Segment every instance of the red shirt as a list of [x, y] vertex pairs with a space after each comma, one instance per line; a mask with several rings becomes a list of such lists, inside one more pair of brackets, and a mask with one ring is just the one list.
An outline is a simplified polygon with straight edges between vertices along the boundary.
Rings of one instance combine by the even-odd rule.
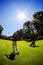
[[13, 41], [17, 41], [18, 39], [17, 35], [16, 37], [15, 35], [12, 39]]

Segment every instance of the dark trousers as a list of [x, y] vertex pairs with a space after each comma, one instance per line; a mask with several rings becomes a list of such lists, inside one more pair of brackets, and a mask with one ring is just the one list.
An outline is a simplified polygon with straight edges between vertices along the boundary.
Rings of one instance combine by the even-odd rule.
[[32, 41], [31, 45], [29, 46], [35, 46], [35, 41]]

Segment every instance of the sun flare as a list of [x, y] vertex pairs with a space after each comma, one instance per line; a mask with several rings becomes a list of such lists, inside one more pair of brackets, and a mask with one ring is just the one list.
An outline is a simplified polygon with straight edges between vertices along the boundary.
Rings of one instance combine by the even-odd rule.
[[18, 19], [20, 20], [24, 20], [26, 17], [25, 13], [20, 12], [19, 14], [18, 12]]

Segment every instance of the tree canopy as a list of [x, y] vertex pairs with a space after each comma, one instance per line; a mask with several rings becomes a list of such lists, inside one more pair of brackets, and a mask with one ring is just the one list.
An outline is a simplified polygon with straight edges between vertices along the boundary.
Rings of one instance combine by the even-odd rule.
[[40, 12], [35, 12], [37, 13], [33, 14], [33, 18], [36, 20], [38, 20], [43, 23], [43, 11], [38, 11]]
[[2, 34], [3, 28], [0, 24], [0, 36]]

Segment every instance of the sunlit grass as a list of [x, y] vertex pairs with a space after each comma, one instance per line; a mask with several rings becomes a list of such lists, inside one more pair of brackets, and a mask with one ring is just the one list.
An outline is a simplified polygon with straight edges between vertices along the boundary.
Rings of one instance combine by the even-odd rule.
[[13, 61], [8, 59], [8, 58], [5, 57], [5, 54], [10, 54], [12, 51], [12, 41], [6, 40], [1, 40], [0, 38], [0, 65], [43, 65], [43, 40], [37, 41], [36, 40], [36, 45], [40, 47], [29, 47], [29, 46], [31, 42], [27, 42], [23, 40], [24, 41], [17, 41], [18, 48], [20, 53], [18, 56], [17, 54], [14, 61], [13, 59]]

